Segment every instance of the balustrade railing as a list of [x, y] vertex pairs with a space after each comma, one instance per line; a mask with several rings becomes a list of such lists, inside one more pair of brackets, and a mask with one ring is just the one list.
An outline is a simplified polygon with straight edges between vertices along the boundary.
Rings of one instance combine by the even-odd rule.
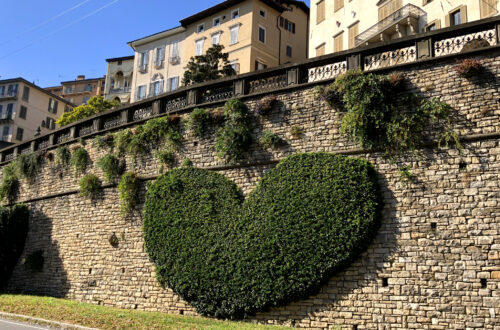
[[419, 61], [481, 49], [499, 49], [500, 16], [488, 19], [407, 37], [400, 41], [396, 40], [378, 45], [372, 45], [322, 57], [294, 65], [289, 65], [243, 75], [238, 75], [231, 79], [209, 85], [194, 86], [156, 96], [138, 103], [102, 114], [97, 118], [77, 123], [72, 126], [62, 128], [21, 144], [10, 146], [0, 151], [0, 158], [5, 162], [11, 161], [16, 155], [33, 150], [32, 146], [37, 150], [46, 149], [64, 143], [68, 143], [81, 136], [87, 136], [124, 125], [131, 125], [160, 113], [169, 113], [190, 110], [203, 103], [223, 102], [233, 97], [243, 97], [254, 94], [279, 91], [284, 88], [300, 87], [303, 83], [318, 83], [333, 79], [350, 69], [360, 69], [366, 71], [379, 70], [405, 64], [419, 63]]

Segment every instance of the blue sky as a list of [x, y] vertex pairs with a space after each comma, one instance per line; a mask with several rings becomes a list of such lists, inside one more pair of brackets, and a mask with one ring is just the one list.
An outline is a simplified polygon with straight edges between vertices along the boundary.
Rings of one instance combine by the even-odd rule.
[[[101, 77], [106, 73], [106, 58], [132, 55], [133, 51], [126, 42], [179, 25], [179, 20], [221, 2], [221, 0], [86, 0], [19, 0], [15, 1], [3, 1], [0, 13], [0, 79], [22, 77], [42, 87], [56, 86], [62, 81], [74, 80], [78, 74], [85, 74], [87, 78]], [[304, 1], [309, 5], [309, 0]]]

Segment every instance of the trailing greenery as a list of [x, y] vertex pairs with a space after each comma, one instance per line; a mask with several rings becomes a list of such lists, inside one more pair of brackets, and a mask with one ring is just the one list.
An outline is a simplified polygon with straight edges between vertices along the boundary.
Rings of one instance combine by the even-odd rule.
[[32, 272], [41, 272], [43, 271], [44, 261], [43, 250], [37, 250], [27, 255], [25, 262], [25, 266], [26, 270], [28, 270]]
[[217, 130], [215, 147], [219, 158], [224, 159], [230, 163], [237, 161], [250, 146], [252, 141], [251, 132], [251, 123], [248, 110], [245, 104], [237, 99], [230, 99], [224, 106], [224, 115], [225, 121], [223, 126]]
[[107, 154], [97, 161], [97, 166], [103, 171], [105, 178], [108, 183], [112, 183], [119, 177], [122, 172], [122, 167], [118, 158], [111, 154]]
[[68, 146], [66, 145], [62, 146], [59, 146], [56, 150], [55, 152], [56, 156], [56, 161], [59, 165], [64, 166], [68, 165], [70, 161], [71, 157], [71, 152]]
[[56, 122], [60, 127], [65, 126], [77, 121], [94, 115], [111, 109], [119, 106], [121, 104], [116, 101], [110, 101], [106, 100], [103, 96], [94, 96], [88, 100], [87, 104], [85, 104], [75, 107], [72, 111], [63, 113], [63, 114]]
[[114, 134], [110, 133], [107, 134], [103, 136], [99, 135], [94, 138], [93, 141], [93, 147], [95, 147], [99, 149], [113, 149], [114, 147]]
[[189, 167], [174, 169], [161, 176], [148, 188], [145, 205], [144, 232], [146, 250], [155, 266], [158, 281], [173, 290], [196, 308], [199, 313], [225, 318], [238, 318], [275, 306], [281, 306], [317, 293], [323, 283], [335, 273], [347, 267], [368, 245], [376, 232], [382, 204], [375, 171], [371, 164], [364, 160], [323, 153], [294, 155], [282, 161], [266, 175], [244, 203], [239, 189], [233, 182], [216, 172]]
[[19, 187], [19, 181], [17, 172], [17, 168], [16, 161], [14, 161], [4, 166], [3, 171], [3, 180], [0, 186], [0, 197], [1, 201], [6, 200], [11, 203], [17, 198]]
[[348, 135], [351, 140], [366, 148], [380, 148], [391, 158], [404, 155], [408, 153], [413, 153], [430, 140], [429, 128], [433, 127], [438, 133], [437, 140], [440, 144], [448, 144], [453, 141], [460, 149], [458, 135], [452, 130], [451, 107], [445, 103], [435, 99], [428, 100], [414, 94], [397, 94], [398, 90], [395, 85], [399, 84], [400, 78], [389, 79], [388, 77], [359, 71], [350, 71], [338, 77], [334, 83], [326, 87], [318, 88], [319, 96], [330, 105], [343, 113], [341, 128], [341, 132]]
[[19, 204], [10, 208], [0, 207], [0, 291], [6, 286], [13, 270], [17, 263], [23, 251], [29, 225], [29, 210], [27, 206], [23, 204]]
[[195, 136], [202, 138], [207, 129], [210, 118], [210, 110], [201, 108], [196, 108], [189, 114], [189, 118], [186, 125], [187, 129], [191, 130]]
[[100, 196], [101, 190], [102, 187], [101, 182], [97, 176], [93, 174], [88, 174], [84, 176], [83, 176], [79, 182], [80, 190], [80, 195], [85, 198], [92, 199], [96, 199]]
[[17, 166], [18, 173], [26, 179], [32, 181], [40, 169], [41, 162], [41, 158], [39, 153], [31, 152], [33, 153], [19, 155], [15, 162]]
[[412, 183], [414, 183], [416, 179], [414, 174], [411, 171], [411, 167], [409, 166], [405, 166], [401, 167], [398, 167], [398, 172], [400, 176], [400, 181], [402, 182], [406, 181]]
[[261, 99], [257, 101], [255, 108], [255, 113], [262, 116], [269, 114], [277, 100], [275, 96], [273, 95], [268, 95], [270, 96], [266, 96]]
[[183, 159], [182, 163], [182, 167], [191, 167], [193, 166], [193, 162], [188, 158], [184, 158], [186, 159]]
[[455, 68], [458, 74], [462, 77], [466, 78], [470, 78], [474, 76], [479, 74], [482, 69], [482, 66], [480, 62], [476, 59], [465, 59], [459, 63]]
[[155, 155], [159, 162], [166, 166], [171, 167], [175, 164], [175, 153], [171, 150], [157, 150], [155, 153]]
[[262, 135], [259, 139], [259, 144], [263, 146], [265, 148], [270, 148], [275, 149], [279, 147], [283, 142], [283, 140], [275, 133], [271, 131], [264, 131]]
[[118, 185], [119, 194], [121, 202], [121, 208], [122, 214], [126, 214], [131, 212], [134, 208], [137, 203], [139, 196], [140, 185], [140, 181], [136, 174], [131, 172], [125, 172], [122, 176], [120, 181]]
[[85, 148], [81, 147], [77, 147], [73, 152], [73, 153], [70, 160], [70, 165], [75, 169], [75, 173], [78, 174], [84, 174], [90, 161], [90, 158]]

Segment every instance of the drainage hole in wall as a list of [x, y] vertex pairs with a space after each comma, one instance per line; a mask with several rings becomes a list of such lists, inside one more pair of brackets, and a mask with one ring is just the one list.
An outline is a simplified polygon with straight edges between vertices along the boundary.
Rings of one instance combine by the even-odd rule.
[[484, 288], [482, 289], [487, 288], [487, 279], [483, 278], [481, 280], [480, 278], [481, 287]]
[[353, 329], [352, 327], [353, 330], [358, 330], [358, 325], [353, 325]]
[[435, 222], [431, 222], [431, 229], [434, 230], [437, 228], [437, 223]]
[[89, 268], [89, 275], [92, 274], [92, 268]]
[[138, 307], [137, 303], [136, 305], [135, 303], [134, 309], [137, 309]]
[[382, 287], [388, 287], [388, 278], [381, 278], [382, 282]]
[[193, 144], [194, 147], [197, 147], [198, 146], [198, 142], [196, 140]]
[[122, 273], [125, 273], [125, 268], [122, 268], [121, 272], [122, 270]]
[[459, 170], [462, 171], [466, 171], [467, 169], [467, 163], [462, 161], [462, 162], [459, 163]]
[[184, 311], [182, 310], [180, 310], [179, 313], [180, 315], [184, 315]]

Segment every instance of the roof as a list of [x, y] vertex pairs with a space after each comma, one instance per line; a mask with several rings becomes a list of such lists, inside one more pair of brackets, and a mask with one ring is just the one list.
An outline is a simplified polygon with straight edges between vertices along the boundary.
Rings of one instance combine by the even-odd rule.
[[291, 5], [295, 5], [295, 6], [303, 11], [307, 14], [309, 14], [310, 10], [310, 9], [307, 5], [307, 4], [302, 1], [290, 0], [282, 0], [279, 2]]
[[132, 60], [134, 59], [134, 55], [130, 55], [132, 56], [129, 56], [113, 58], [106, 59], [107, 62], [114, 62], [121, 61]]
[[56, 99], [72, 107], [75, 107], [76, 105], [52, 93], [48, 91], [43, 88], [32, 83], [21, 77], [16, 78], [3, 80], [0, 80], [0, 84], [10, 83], [21, 82], [42, 92], [50, 96], [51, 97]]
[[172, 28], [147, 36], [131, 41], [127, 43], [130, 47], [134, 48], [136, 46], [159, 39], [174, 35], [185, 31], [185, 28], [181, 26], [177, 26], [177, 27]]
[[77, 83], [93, 81], [105, 80], [105, 75], [104, 77], [96, 78], [92, 78], [79, 80], [77, 79], [69, 81], [61, 82], [62, 85], [65, 84]]
[[[220, 3], [203, 11], [202, 11], [191, 16], [181, 20], [180, 22], [182, 26], [186, 26], [190, 24], [194, 23], [202, 19], [216, 14], [221, 11], [225, 10], [229, 8], [247, 0], [227, 0]], [[280, 12], [284, 12], [284, 7], [277, 2], [272, 0], [259, 0], [272, 8]]]

